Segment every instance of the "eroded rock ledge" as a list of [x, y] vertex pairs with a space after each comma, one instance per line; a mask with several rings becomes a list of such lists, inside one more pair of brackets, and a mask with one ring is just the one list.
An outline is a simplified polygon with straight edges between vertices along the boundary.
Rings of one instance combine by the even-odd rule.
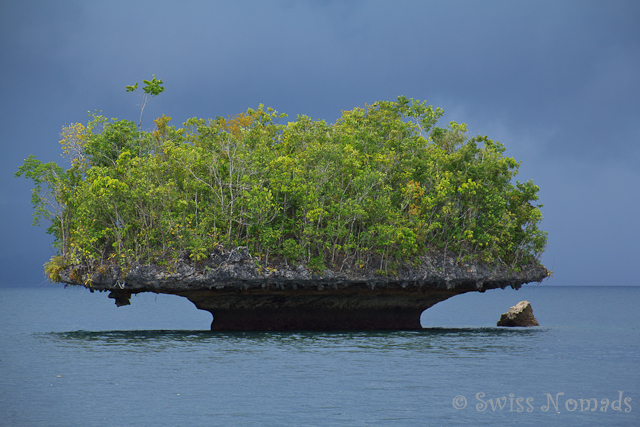
[[426, 309], [441, 301], [466, 292], [509, 287], [519, 289], [522, 284], [541, 281], [550, 274], [544, 267], [537, 265], [522, 266], [519, 272], [498, 266], [489, 266], [476, 262], [459, 263], [449, 256], [423, 256], [416, 265], [402, 267], [394, 277], [378, 275], [373, 268], [342, 271], [327, 270], [315, 273], [303, 265], [293, 266], [282, 263], [262, 264], [251, 256], [246, 248], [240, 247], [232, 249], [219, 248], [205, 260], [196, 264], [188, 261], [179, 262], [170, 268], [153, 265], [137, 265], [125, 272], [116, 267], [71, 266], [60, 273], [63, 283], [85, 286], [93, 290], [108, 291], [118, 306], [129, 304], [130, 295], [142, 292], [174, 294], [186, 297], [200, 309], [213, 313], [212, 330], [357, 330], [412, 329], [420, 328], [420, 314]]

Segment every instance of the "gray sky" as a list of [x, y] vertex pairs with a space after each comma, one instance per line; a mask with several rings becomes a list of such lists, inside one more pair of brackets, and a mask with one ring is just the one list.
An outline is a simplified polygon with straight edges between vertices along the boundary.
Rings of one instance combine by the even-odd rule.
[[42, 265], [54, 253], [44, 227], [31, 227], [30, 181], [12, 177], [29, 153], [44, 161], [61, 161], [58, 141], [62, 125], [87, 121], [87, 111], [102, 110], [105, 116], [138, 121], [140, 99], [123, 88], [157, 74], [167, 89], [147, 106], [142, 128], [151, 129], [153, 119], [164, 113], [177, 125], [191, 117], [211, 118], [242, 112], [261, 103], [295, 117], [298, 113], [333, 122], [343, 110], [403, 95], [423, 100], [446, 111], [441, 124], [454, 120], [467, 123], [470, 133], [486, 135], [506, 145], [506, 154], [522, 162], [519, 181], [533, 180], [539, 186], [544, 218], [542, 228], [549, 233], [549, 244], [542, 262], [555, 273], [548, 285], [640, 285], [636, 271], [640, 249], [640, 1], [310, 1], [187, 1], [5, 1], [0, 2], [0, 234], [0, 285], [34, 286], [43, 283]]

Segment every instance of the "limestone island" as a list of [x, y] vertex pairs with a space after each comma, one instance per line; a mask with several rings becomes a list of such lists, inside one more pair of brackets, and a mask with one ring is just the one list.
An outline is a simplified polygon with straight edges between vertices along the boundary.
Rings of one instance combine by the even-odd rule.
[[[178, 128], [169, 125], [171, 118], [161, 115], [150, 132], [141, 130], [143, 106], [165, 89], [155, 76], [143, 87], [140, 123], [92, 115], [87, 125], [76, 123], [63, 127], [61, 145], [69, 167], [65, 168], [53, 162], [43, 163], [31, 155], [15, 174], [33, 179], [34, 223], [47, 220], [58, 252], [44, 267], [49, 280], [108, 292], [118, 306], [129, 304], [131, 296], [144, 291], [180, 295], [213, 314], [212, 330], [379, 330], [420, 328], [420, 313], [437, 303], [462, 293], [507, 287], [518, 289], [525, 283], [542, 281], [550, 274], [539, 262], [548, 237], [538, 227], [542, 218], [535, 184], [513, 181], [520, 163], [503, 155], [505, 147], [485, 136], [467, 137], [466, 126], [453, 121], [444, 127], [435, 126], [444, 111], [401, 96], [396, 102], [381, 101], [344, 112], [334, 124], [301, 116], [282, 124], [283, 115], [261, 105], [242, 114], [208, 120], [192, 118]], [[137, 92], [137, 83], [126, 91]]]
[[240, 331], [288, 330], [404, 330], [421, 328], [420, 317], [422, 312], [437, 303], [456, 295], [472, 291], [483, 292], [488, 289], [511, 287], [518, 290], [524, 283], [541, 281], [549, 275], [544, 267], [532, 265], [517, 273], [506, 269], [493, 269], [474, 262], [458, 262], [452, 257], [421, 257], [418, 265], [401, 269], [395, 277], [377, 276], [371, 268], [358, 271], [338, 272], [330, 270], [314, 273], [301, 264], [295, 267], [284, 265], [263, 266], [252, 257], [245, 246], [229, 250], [218, 249], [195, 267], [189, 262], [179, 262], [173, 272], [150, 265], [136, 265], [124, 276], [118, 267], [101, 272], [81, 268], [64, 270], [61, 274], [61, 282], [74, 285], [92, 284], [86, 286], [93, 290], [110, 291], [109, 298], [114, 298], [118, 306], [129, 304], [131, 295], [141, 292], [167, 293], [186, 297], [200, 309], [211, 312], [213, 316], [211, 330]]

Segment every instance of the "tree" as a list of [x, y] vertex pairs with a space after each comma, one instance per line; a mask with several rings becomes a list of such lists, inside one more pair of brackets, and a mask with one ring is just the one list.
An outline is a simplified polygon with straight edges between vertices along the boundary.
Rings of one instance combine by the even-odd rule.
[[[286, 116], [261, 105], [242, 114], [209, 120], [192, 118], [180, 128], [168, 125], [171, 119], [163, 115], [155, 121], [156, 129], [147, 133], [129, 121], [93, 116], [86, 127], [77, 124], [63, 129], [62, 149], [71, 157], [71, 168], [65, 170], [54, 163], [42, 164], [30, 156], [16, 174], [34, 179], [36, 218], [50, 219], [61, 259], [68, 263], [118, 263], [125, 267], [135, 262], [150, 262], [162, 265], [183, 257], [198, 263], [218, 245], [247, 246], [255, 257], [305, 263], [312, 269], [376, 266], [381, 272], [393, 272], [399, 266], [427, 253], [454, 253], [457, 257], [506, 264], [514, 268], [527, 263], [537, 263], [546, 243], [546, 234], [537, 228], [542, 218], [537, 200], [538, 186], [513, 181], [520, 163], [503, 155], [505, 147], [485, 136], [467, 137], [465, 125], [452, 122], [445, 128], [435, 126], [444, 111], [401, 96], [396, 102], [382, 101], [344, 112], [334, 125], [302, 115], [285, 125], [277, 121]], [[155, 77], [145, 85], [141, 115], [147, 102], [164, 89]], [[135, 92], [137, 84], [126, 88]]]
[[[142, 94], [138, 92], [138, 81], [133, 85], [126, 86], [126, 92], [135, 92], [139, 95], [141, 99], [141, 104], [139, 104], [141, 109], [138, 127], [138, 131], [141, 132], [142, 118], [145, 107], [148, 102], [155, 97], [164, 91], [166, 89], [161, 85], [163, 84], [162, 80], [157, 79], [154, 73], [152, 80], [143, 80], [144, 85]], [[142, 139], [140, 134], [140, 138], [138, 139]]]

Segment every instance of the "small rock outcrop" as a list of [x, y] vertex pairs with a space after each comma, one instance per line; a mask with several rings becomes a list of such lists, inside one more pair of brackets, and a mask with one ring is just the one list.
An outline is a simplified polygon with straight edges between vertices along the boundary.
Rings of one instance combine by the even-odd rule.
[[500, 319], [497, 323], [497, 326], [514, 327], [524, 327], [539, 326], [538, 322], [534, 316], [531, 305], [528, 301], [522, 301], [511, 307], [507, 312], [502, 314]]

